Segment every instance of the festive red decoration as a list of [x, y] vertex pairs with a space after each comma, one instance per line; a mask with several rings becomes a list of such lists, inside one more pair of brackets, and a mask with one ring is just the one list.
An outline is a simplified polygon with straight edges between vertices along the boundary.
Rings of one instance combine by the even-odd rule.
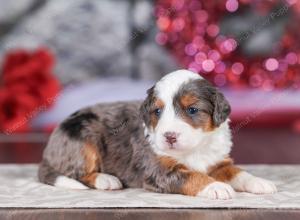
[[[199, 0], [157, 0], [156, 11], [157, 21], [157, 25], [160, 31], [155, 38], [158, 44], [165, 45], [175, 56], [184, 67], [199, 73], [218, 86], [229, 86], [237, 88], [246, 87], [260, 88], [266, 90], [271, 90], [274, 88], [299, 88], [300, 82], [300, 30], [298, 26], [300, 21], [300, 1], [290, 0], [255, 1], [253, 0], [229, 0], [223, 1], [213, 0], [209, 1]], [[284, 31], [279, 40], [268, 54], [249, 57], [244, 54], [241, 48], [241, 44], [248, 44], [247, 40], [259, 33], [277, 25], [279, 20], [285, 18], [290, 19], [284, 27]], [[258, 22], [251, 24], [249, 30], [238, 37], [233, 34], [225, 34], [221, 30], [223, 21], [235, 15], [243, 16], [243, 14], [252, 12], [252, 18], [259, 15], [263, 18]], [[230, 27], [226, 26], [225, 32]], [[238, 16], [234, 19], [242, 19]]]
[[47, 49], [43, 48], [30, 52], [23, 50], [19, 50], [13, 51], [7, 54], [4, 60], [1, 77], [2, 77], [2, 81], [0, 89], [0, 131], [7, 133], [10, 133], [20, 131], [25, 131], [29, 129], [29, 123], [32, 118], [52, 105], [60, 89], [60, 84], [52, 72], [53, 71], [54, 57]]

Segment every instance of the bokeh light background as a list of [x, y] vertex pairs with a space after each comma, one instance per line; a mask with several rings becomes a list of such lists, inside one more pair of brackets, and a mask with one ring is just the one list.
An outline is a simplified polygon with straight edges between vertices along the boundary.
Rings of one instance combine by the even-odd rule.
[[297, 27], [299, 21], [299, 1], [264, 1], [236, 0], [216, 1], [180, 0], [164, 1], [158, 1], [156, 9], [157, 25], [160, 31], [155, 38], [158, 43], [167, 47], [176, 57], [180, 63], [191, 70], [200, 73], [220, 87], [227, 86], [235, 88], [248, 87], [261, 89], [269, 91], [278, 88], [299, 88], [299, 76], [300, 60], [299, 45], [300, 31]]

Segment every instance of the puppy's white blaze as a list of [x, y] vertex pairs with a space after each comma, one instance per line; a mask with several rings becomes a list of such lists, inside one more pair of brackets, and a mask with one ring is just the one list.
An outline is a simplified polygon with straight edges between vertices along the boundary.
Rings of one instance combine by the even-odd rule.
[[54, 186], [63, 188], [74, 189], [90, 189], [87, 186], [76, 180], [65, 176], [58, 176], [55, 181]]
[[166, 103], [172, 103], [172, 100], [174, 96], [179, 89], [182, 85], [190, 80], [195, 79], [193, 80], [200, 79], [204, 79], [200, 75], [191, 71], [186, 70], [182, 69], [183, 70], [178, 70], [168, 74], [162, 78], [159, 82], [156, 83], [155, 87], [155, 91], [158, 95], [158, 97], [164, 101]]

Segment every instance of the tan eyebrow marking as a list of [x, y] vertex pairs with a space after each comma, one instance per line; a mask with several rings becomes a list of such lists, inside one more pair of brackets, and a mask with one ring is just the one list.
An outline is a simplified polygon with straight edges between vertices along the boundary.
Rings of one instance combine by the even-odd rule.
[[[203, 131], [207, 132], [212, 131], [215, 129], [211, 116], [207, 114], [208, 115], [202, 115], [203, 119], [203, 120], [197, 122], [190, 118], [186, 113], [187, 112], [183, 112], [182, 117], [185, 122], [189, 124], [193, 127], [197, 129], [198, 128], [202, 128]], [[196, 103], [201, 102], [195, 95], [191, 93], [187, 93], [179, 98], [179, 102], [183, 109], [184, 110], [185, 110], [189, 107], [196, 104]]]
[[180, 104], [185, 108], [186, 108], [194, 104], [199, 101], [198, 99], [195, 95], [188, 93], [190, 94], [183, 95], [180, 99]]
[[[150, 124], [153, 129], [155, 128], [157, 124], [159, 119], [158, 118], [153, 112], [151, 112], [150, 120]], [[156, 98], [154, 104], [153, 103], [153, 108], [152, 110], [156, 109], [157, 108], [163, 109], [165, 104], [164, 103], [161, 99]]]

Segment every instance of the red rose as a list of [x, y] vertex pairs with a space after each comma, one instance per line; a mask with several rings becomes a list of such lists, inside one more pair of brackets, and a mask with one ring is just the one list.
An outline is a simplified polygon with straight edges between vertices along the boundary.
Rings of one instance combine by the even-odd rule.
[[5, 85], [9, 85], [15, 82], [20, 82], [23, 80], [31, 80], [35, 77], [41, 77], [44, 75], [52, 75], [52, 69], [54, 61], [53, 57], [46, 49], [40, 49], [35, 52], [31, 54], [32, 53], [26, 53], [22, 50], [13, 52], [7, 55], [5, 62], [4, 60], [3, 75], [3, 81]]
[[0, 88], [0, 106], [2, 107], [0, 110], [0, 130], [9, 133], [17, 131], [23, 131], [28, 129], [28, 125], [31, 119], [48, 107], [52, 105], [60, 89], [59, 81], [56, 78], [52, 73], [54, 61], [53, 55], [45, 49], [38, 49], [36, 52], [30, 53], [24, 50], [18, 50], [7, 54], [4, 61], [3, 71], [2, 75], [3, 79], [3, 88]]
[[[11, 133], [17, 130], [18, 131], [22, 131], [27, 130], [27, 124], [26, 113], [30, 108], [28, 104], [23, 105], [24, 103], [24, 100], [22, 104], [21, 98], [23, 97], [14, 96], [8, 91], [4, 90], [0, 91], [0, 106], [2, 106], [0, 113], [1, 129], [3, 131], [6, 133]], [[31, 97], [26, 97], [26, 102], [28, 102], [27, 98], [32, 99]]]

